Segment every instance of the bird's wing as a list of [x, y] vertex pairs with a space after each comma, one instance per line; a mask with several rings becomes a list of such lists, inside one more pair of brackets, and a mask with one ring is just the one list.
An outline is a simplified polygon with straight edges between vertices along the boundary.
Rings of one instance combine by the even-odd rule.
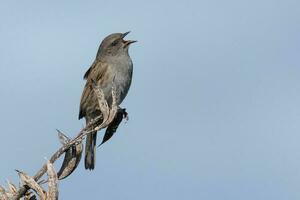
[[102, 80], [104, 76], [107, 71], [108, 65], [105, 63], [96, 60], [92, 65], [87, 71], [84, 76], [84, 80], [85, 79], [88, 81], [86, 83], [81, 97], [79, 115], [79, 119], [80, 119], [86, 115], [86, 109], [89, 103], [89, 99], [93, 99], [88, 97], [93, 94], [93, 93], [91, 85], [93, 82], [94, 81], [99, 83], [100, 80], [100, 82], [104, 81]]
[[95, 68], [96, 64], [97, 64], [97, 60], [96, 59], [87, 71], [86, 71], [83, 78], [87, 80], [93, 68]]

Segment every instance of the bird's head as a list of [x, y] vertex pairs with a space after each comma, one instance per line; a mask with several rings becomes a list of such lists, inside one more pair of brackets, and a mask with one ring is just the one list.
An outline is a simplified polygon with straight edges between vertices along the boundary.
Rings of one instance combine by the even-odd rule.
[[132, 40], [124, 40], [125, 36], [129, 34], [131, 32], [127, 31], [129, 32], [121, 33], [117, 33], [111, 34], [108, 36], [102, 41], [97, 54], [97, 58], [105, 56], [112, 56], [121, 55], [125, 53], [129, 54], [128, 53], [128, 49], [130, 45], [131, 44], [138, 41]]

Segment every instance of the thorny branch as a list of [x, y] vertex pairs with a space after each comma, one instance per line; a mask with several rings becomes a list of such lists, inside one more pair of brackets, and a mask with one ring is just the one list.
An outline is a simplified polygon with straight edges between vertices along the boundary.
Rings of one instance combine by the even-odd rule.
[[[92, 132], [100, 130], [109, 126], [107, 131], [110, 136], [114, 133], [119, 124], [122, 120], [124, 116], [127, 116], [125, 109], [119, 109], [116, 98], [116, 89], [113, 82], [112, 93], [112, 104], [110, 108], [100, 87], [93, 83], [92, 87], [97, 97], [100, 110], [102, 114], [88, 124], [77, 134], [75, 138], [71, 139], [58, 130], [59, 139], [63, 146], [61, 147], [53, 154], [48, 162], [44, 164], [42, 168], [32, 177], [21, 171], [17, 171], [21, 180], [21, 186], [18, 188], [9, 182], [8, 181], [9, 190], [7, 191], [0, 185], [0, 200], [18, 200], [24, 196], [24, 200], [32, 200], [36, 199], [36, 195], [43, 200], [53, 200], [58, 199], [58, 193], [57, 184], [58, 180], [64, 179], [74, 171], [78, 165], [81, 157], [83, 147], [82, 142], [85, 137]], [[61, 169], [56, 174], [53, 164], [65, 152], [65, 157]], [[43, 181], [38, 182], [47, 171], [48, 178], [48, 192], [45, 192], [43, 188], [40, 185]], [[30, 191], [34, 190], [35, 194]]]

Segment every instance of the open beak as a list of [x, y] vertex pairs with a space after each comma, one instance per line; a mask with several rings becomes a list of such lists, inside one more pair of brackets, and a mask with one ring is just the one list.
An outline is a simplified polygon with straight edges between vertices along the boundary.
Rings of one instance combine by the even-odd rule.
[[[138, 41], [134, 40], [124, 40], [125, 47], [126, 46], [127, 46]], [[122, 39], [125, 39], [123, 38], [131, 32], [129, 31], [124, 33], [123, 32]]]
[[129, 31], [122, 34], [122, 39], [131, 32]]
[[126, 40], [128, 41], [124, 41], [125, 45], [127, 46], [138, 41], [134, 40]]

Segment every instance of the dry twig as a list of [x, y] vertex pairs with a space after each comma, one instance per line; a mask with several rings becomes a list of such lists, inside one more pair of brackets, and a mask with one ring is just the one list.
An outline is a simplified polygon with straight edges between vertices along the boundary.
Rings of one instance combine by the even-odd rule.
[[[108, 126], [114, 120], [116, 115], [118, 111], [118, 107], [116, 97], [116, 89], [113, 82], [112, 95], [112, 104], [110, 109], [106, 100], [103, 92], [99, 86], [94, 83], [93, 88], [96, 95], [98, 99], [99, 107], [101, 111], [102, 115], [98, 117], [88, 124], [79, 132], [75, 138], [70, 139], [60, 132], [59, 135], [60, 140], [63, 146], [58, 149], [51, 157], [49, 161], [32, 177], [29, 176], [24, 173], [19, 171], [19, 174], [23, 184], [18, 190], [13, 189], [13, 195], [12, 200], [18, 200], [27, 194], [28, 198], [36, 199], [35, 195], [30, 194], [26, 193], [30, 188], [34, 190], [39, 195], [40, 199], [44, 200], [48, 196], [50, 200], [58, 199], [58, 194], [57, 185], [58, 177], [61, 179], [65, 178], [71, 174], [75, 169], [77, 167], [81, 157], [82, 149], [82, 140], [89, 134], [95, 131], [98, 131]], [[55, 172], [52, 164], [64, 153], [66, 153], [64, 161], [62, 166], [57, 176]], [[38, 183], [37, 183], [46, 172], [48, 173], [49, 181], [48, 179], [49, 191], [45, 192]], [[8, 199], [7, 193], [4, 188], [0, 187], [0, 195], [1, 199]]]
[[[65, 156], [61, 167], [57, 175], [58, 175], [59, 180], [61, 180], [69, 176], [77, 167], [81, 159], [83, 146], [82, 142], [78, 142], [78, 143], [72, 146], [65, 152]], [[71, 139], [61, 132], [62, 131], [57, 130], [58, 132], [59, 139], [62, 145], [66, 145]]]
[[49, 187], [47, 194], [47, 200], [57, 200], [58, 198], [58, 180], [57, 173], [55, 171], [53, 164], [48, 161], [47, 164], [47, 173], [49, 178], [48, 185], [48, 189]]

